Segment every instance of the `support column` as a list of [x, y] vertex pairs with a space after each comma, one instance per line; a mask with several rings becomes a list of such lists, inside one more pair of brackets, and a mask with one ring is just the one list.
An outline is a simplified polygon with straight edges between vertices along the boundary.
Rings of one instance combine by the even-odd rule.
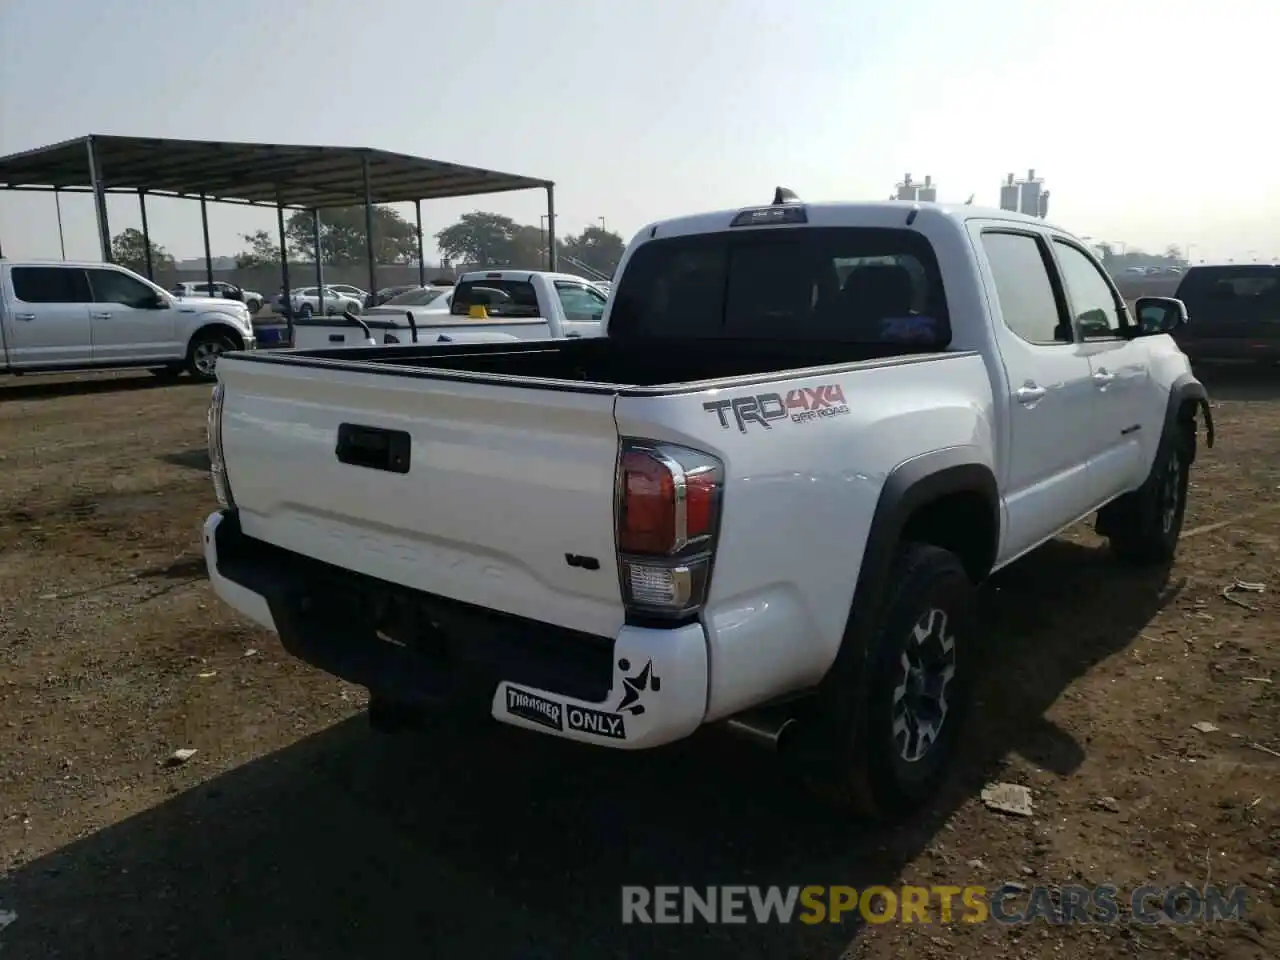
[[206, 277], [208, 285], [208, 296], [212, 297], [214, 295], [212, 262], [207, 213], [207, 199], [205, 193], [201, 191], [200, 200], [201, 219], [206, 267]]
[[553, 272], [557, 271], [557, 262], [554, 191], [554, 184], [548, 183], [546, 187], [547, 194], [548, 248], [548, 270]]
[[284, 307], [288, 334], [288, 342], [291, 347], [294, 342], [294, 323], [293, 312], [291, 308], [291, 288], [290, 284], [288, 250], [284, 216], [284, 207], [277, 196], [277, 218], [279, 235]]
[[143, 234], [146, 260], [146, 274], [148, 279], [154, 281], [153, 254], [149, 234], [149, 230], [145, 197], [145, 191], [139, 189], [138, 193], [139, 197], [142, 230]]
[[102, 262], [111, 262], [111, 239], [106, 204], [105, 184], [102, 178], [102, 172], [96, 149], [94, 137], [88, 136], [86, 143], [90, 183], [94, 193], [96, 216]]
[[319, 208], [312, 208], [313, 222], [313, 235], [315, 262], [315, 271], [317, 290], [317, 312], [322, 318], [325, 314], [321, 238], [321, 228]]
[[54, 192], [55, 200], [55, 206], [57, 219], [62, 260], [66, 261], [65, 241], [62, 217], [61, 212], [59, 191], [55, 188]]
[[373, 207], [368, 154], [362, 155], [362, 169], [365, 197], [365, 221], [369, 287], [369, 291], [376, 294], [377, 286], [377, 276], [374, 240], [374, 222]]
[[426, 271], [424, 253], [421, 206], [421, 200], [415, 200], [416, 226], [417, 251], [419, 263], [419, 278], [421, 286], [426, 286]]

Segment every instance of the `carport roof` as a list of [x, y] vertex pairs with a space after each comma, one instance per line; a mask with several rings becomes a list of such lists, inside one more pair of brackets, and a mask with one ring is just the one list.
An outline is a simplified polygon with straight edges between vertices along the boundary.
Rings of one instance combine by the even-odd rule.
[[372, 199], [376, 204], [455, 197], [548, 187], [552, 182], [369, 148], [210, 141], [92, 135], [0, 158], [0, 189], [92, 191], [89, 148], [92, 144], [101, 178], [107, 192], [134, 192], [195, 198], [203, 194], [211, 201], [323, 208], [365, 203], [364, 163], [367, 158]]

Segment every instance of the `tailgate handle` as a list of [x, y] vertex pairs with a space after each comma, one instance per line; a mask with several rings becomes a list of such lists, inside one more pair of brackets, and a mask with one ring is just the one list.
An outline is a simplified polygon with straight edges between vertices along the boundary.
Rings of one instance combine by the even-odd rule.
[[407, 475], [410, 468], [410, 436], [407, 432], [341, 422], [339, 426], [336, 454], [338, 460], [345, 464]]
[[344, 342], [346, 337], [342, 334], [330, 334], [328, 337], [329, 342]]

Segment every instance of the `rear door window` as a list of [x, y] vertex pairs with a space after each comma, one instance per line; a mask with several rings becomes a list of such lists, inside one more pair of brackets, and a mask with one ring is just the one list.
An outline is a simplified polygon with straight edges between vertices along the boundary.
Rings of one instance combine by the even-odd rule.
[[665, 338], [790, 339], [808, 341], [917, 344], [927, 349], [942, 349], [952, 338], [945, 298], [934, 253], [927, 240], [915, 231], [879, 228], [812, 228], [748, 230], [652, 241], [636, 250], [615, 289], [609, 336]]
[[532, 283], [526, 280], [512, 280], [497, 278], [483, 278], [461, 282], [456, 285], [450, 312], [455, 315], [469, 315], [471, 307], [475, 305], [484, 306], [488, 314], [494, 317], [531, 318], [540, 316], [536, 291]]
[[14, 267], [10, 273], [16, 299], [26, 303], [91, 303], [93, 299], [84, 269], [67, 267]]

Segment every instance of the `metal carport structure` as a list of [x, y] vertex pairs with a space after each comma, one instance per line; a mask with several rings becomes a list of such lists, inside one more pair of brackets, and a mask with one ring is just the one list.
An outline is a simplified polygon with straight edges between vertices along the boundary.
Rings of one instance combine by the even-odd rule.
[[102, 259], [111, 261], [111, 239], [106, 206], [107, 194], [136, 194], [139, 199], [149, 278], [152, 274], [151, 249], [146, 210], [147, 195], [193, 199], [200, 201], [207, 277], [212, 292], [213, 275], [207, 215], [208, 201], [276, 208], [285, 295], [290, 293], [284, 211], [288, 209], [311, 210], [316, 225], [317, 285], [323, 287], [319, 248], [319, 209], [364, 204], [370, 290], [376, 293], [377, 283], [373, 238], [373, 208], [374, 204], [414, 202], [420, 279], [425, 285], [421, 201], [541, 188], [547, 192], [549, 269], [556, 270], [554, 182], [363, 147], [343, 147], [90, 135], [0, 158], [0, 190], [93, 193]]

